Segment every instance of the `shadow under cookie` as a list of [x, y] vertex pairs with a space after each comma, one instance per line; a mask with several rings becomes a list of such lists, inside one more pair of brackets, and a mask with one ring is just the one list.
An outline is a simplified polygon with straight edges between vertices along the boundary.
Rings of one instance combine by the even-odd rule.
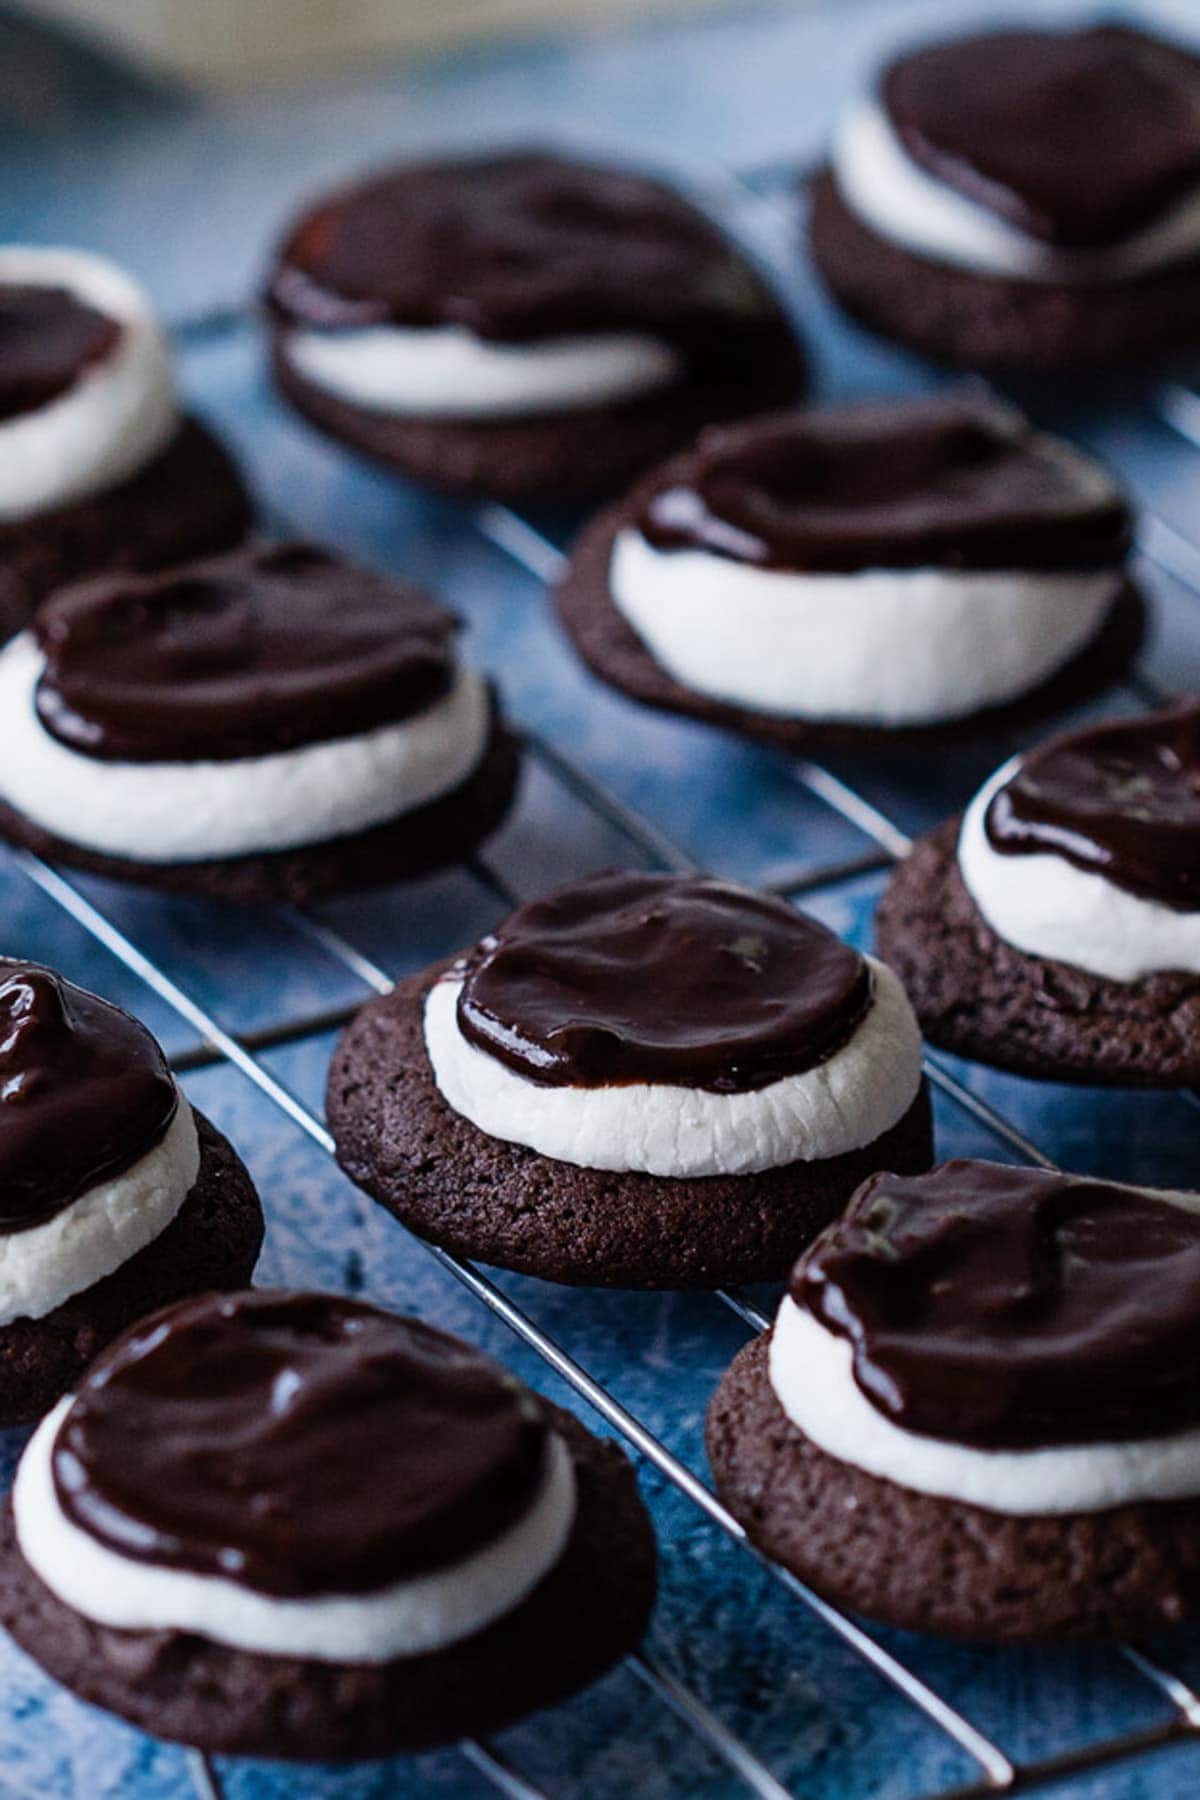
[[1200, 975], [1165, 971], [1125, 984], [1063, 963], [1032, 957], [1001, 940], [984, 920], [962, 880], [956, 854], [962, 819], [953, 819], [919, 841], [894, 872], [876, 913], [876, 941], [879, 954], [899, 973], [929, 1041], [955, 1053], [1035, 1078], [1084, 1084], [1154, 1087], [1190, 1086], [1200, 1081]]
[[505, 1728], [530, 1712], [555, 1703], [596, 1679], [640, 1642], [652, 1613], [656, 1588], [656, 1542], [629, 1463], [617, 1446], [592, 1436], [571, 1414], [547, 1404], [546, 1411], [567, 1444], [575, 1469], [578, 1510], [561, 1559], [518, 1607], [478, 1633], [435, 1653], [376, 1664], [343, 1664], [244, 1652], [181, 1630], [127, 1631], [96, 1624], [60, 1601], [31, 1570], [17, 1547], [11, 1501], [0, 1516], [0, 1621], [45, 1670], [81, 1697], [161, 1737], [217, 1751], [295, 1760], [352, 1761], [414, 1751]]
[[197, 1179], [171, 1223], [144, 1248], [101, 1281], [77, 1293], [40, 1319], [21, 1318], [0, 1327], [0, 1427], [29, 1423], [41, 1417], [68, 1390], [99, 1351], [128, 1326], [166, 1303], [207, 1290], [235, 1289], [248, 1284], [260, 1251], [264, 1228], [261, 1205], [245, 1167], [227, 1140], [200, 1113], [195, 1114], [201, 1159]]
[[1200, 1501], [1132, 1504], [1100, 1512], [1041, 1516], [1005, 1514], [916, 1491], [867, 1473], [823, 1452], [787, 1419], [769, 1381], [767, 1333], [742, 1349], [710, 1403], [705, 1438], [718, 1492], [758, 1547], [832, 1601], [887, 1624], [960, 1638], [995, 1642], [1136, 1637], [1179, 1623], [1200, 1609]]
[[368, 1003], [339, 1039], [328, 1079], [327, 1112], [341, 1164], [349, 1176], [414, 1232], [460, 1255], [566, 1284], [647, 1289], [701, 1288], [785, 1277], [800, 1250], [839, 1212], [859, 1182], [880, 1168], [914, 1173], [928, 1168], [932, 1154], [932, 1115], [924, 1082], [910, 1108], [890, 1130], [860, 1150], [747, 1175], [669, 1178], [580, 1167], [486, 1134], [447, 1105], [435, 1083], [423, 1036], [424, 997], [452, 958], [400, 983], [392, 994]]

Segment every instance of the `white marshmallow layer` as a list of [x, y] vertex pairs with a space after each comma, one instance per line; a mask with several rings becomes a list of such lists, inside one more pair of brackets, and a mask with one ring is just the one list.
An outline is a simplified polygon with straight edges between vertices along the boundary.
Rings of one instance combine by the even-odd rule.
[[[1002, 1513], [1025, 1516], [1092, 1512], [1143, 1501], [1161, 1501], [1200, 1496], [1200, 1428], [1130, 1441], [1015, 1450], [980, 1449], [904, 1430], [878, 1412], [854, 1382], [851, 1341], [828, 1330], [786, 1295], [777, 1316], [769, 1349], [769, 1379], [785, 1415], [818, 1448], [842, 1462], [902, 1487]], [[1197, 1210], [1200, 1197], [1156, 1192], [1156, 1196]]]
[[843, 116], [834, 133], [831, 162], [841, 199], [874, 233], [922, 257], [990, 276], [1044, 283], [1094, 283], [1116, 281], [1166, 267], [1200, 254], [1200, 187], [1180, 198], [1157, 220], [1118, 243], [1100, 248], [1060, 248], [1037, 239], [935, 177], [911, 158], [878, 100], [860, 101]]
[[972, 800], [964, 816], [958, 843], [958, 862], [962, 880], [981, 915], [1001, 939], [1029, 955], [1062, 962], [1115, 981], [1132, 982], [1165, 969], [1200, 974], [1200, 911], [1184, 912], [1127, 891], [1100, 874], [1081, 870], [1064, 858], [1049, 852], [1005, 854], [994, 849], [986, 833], [986, 813], [994, 795], [1018, 773], [1021, 760], [1018, 756], [1002, 767]]
[[868, 1145], [898, 1122], [915, 1100], [921, 1080], [919, 1028], [900, 982], [887, 966], [871, 960], [875, 990], [870, 1008], [848, 1042], [817, 1067], [748, 1092], [720, 1093], [669, 1084], [632, 1083], [592, 1088], [543, 1086], [527, 1079], [463, 1037], [455, 1016], [462, 980], [447, 976], [433, 985], [425, 1005], [425, 1041], [436, 1085], [451, 1108], [491, 1137], [528, 1146], [543, 1155], [577, 1166], [680, 1178], [748, 1174], [792, 1163], [827, 1159]]
[[397, 819], [459, 787], [481, 763], [490, 728], [490, 699], [480, 676], [461, 669], [449, 694], [412, 718], [362, 734], [256, 757], [219, 761], [141, 763], [100, 760], [70, 749], [44, 729], [35, 709], [35, 689], [46, 662], [31, 633], [25, 632], [0, 651], [0, 794], [8, 804], [51, 834], [90, 850], [154, 864], [235, 857], [325, 842]]
[[386, 415], [467, 420], [513, 418], [579, 410], [629, 401], [665, 388], [679, 378], [683, 368], [677, 352], [663, 341], [635, 333], [575, 335], [522, 344], [486, 340], [459, 326], [409, 327], [388, 324], [341, 331], [289, 330], [283, 341], [283, 353], [299, 377], [351, 406]]
[[67, 1607], [100, 1624], [128, 1631], [180, 1630], [242, 1650], [348, 1664], [374, 1664], [432, 1653], [473, 1635], [518, 1606], [559, 1560], [569, 1536], [576, 1509], [575, 1471], [567, 1447], [556, 1433], [551, 1436], [546, 1479], [530, 1510], [496, 1540], [455, 1563], [365, 1594], [331, 1594], [301, 1599], [273, 1597], [223, 1577], [203, 1575], [128, 1558], [106, 1546], [63, 1514], [55, 1489], [52, 1467], [53, 1445], [74, 1397], [67, 1395], [41, 1423], [21, 1458], [12, 1495], [18, 1545], [31, 1570]]
[[776, 716], [897, 727], [953, 720], [1027, 692], [1064, 665], [1095, 636], [1122, 583], [1121, 571], [1057, 574], [1018, 571], [964, 573], [939, 569], [866, 569], [849, 573], [801, 573], [756, 567], [701, 550], [658, 550], [634, 528], [624, 528], [614, 542], [610, 573], [611, 599], [661, 667], [684, 686], [714, 699]]
[[122, 336], [111, 354], [86, 370], [70, 389], [44, 406], [0, 422], [0, 522], [20, 520], [79, 502], [127, 480], [164, 449], [180, 425], [169, 349], [143, 292], [123, 271], [105, 259], [78, 250], [0, 245], [0, 284], [60, 287], [120, 324]]
[[161, 1235], [179, 1211], [199, 1176], [200, 1152], [194, 1119], [187, 1101], [180, 1094], [176, 1113], [162, 1139], [127, 1170], [90, 1188], [68, 1206], [40, 1224], [21, 1231], [0, 1234], [0, 1328], [19, 1318], [41, 1319], [72, 1296], [98, 1284]]

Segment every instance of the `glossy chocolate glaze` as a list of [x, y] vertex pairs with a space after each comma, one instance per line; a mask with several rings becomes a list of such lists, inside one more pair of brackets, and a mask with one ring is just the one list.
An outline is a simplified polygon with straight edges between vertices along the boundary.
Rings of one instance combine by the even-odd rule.
[[149, 1032], [130, 1015], [38, 965], [5, 958], [0, 959], [0, 1233], [13, 1233], [42, 1224], [99, 1182], [115, 1177], [141, 1159], [161, 1139], [175, 1114], [178, 1094], [163, 1055]]
[[980, 1447], [1031, 1447], [1141, 1438], [1200, 1424], [1200, 1210], [1185, 1209], [1142, 1190], [1039, 1170], [956, 1160], [914, 1179], [878, 1174], [859, 1190], [845, 1213], [802, 1257], [791, 1280], [791, 1296], [828, 1328], [852, 1341], [856, 1384], [878, 1411], [903, 1429]]
[[302, 218], [285, 241], [268, 299], [279, 318], [311, 328], [342, 329], [387, 322], [410, 326], [460, 326], [485, 339], [523, 342], [576, 333], [640, 331], [666, 340], [709, 368], [735, 370], [756, 350], [755, 332], [762, 328], [775, 340], [787, 330], [780, 309], [764, 283], [706, 219], [671, 189], [643, 177], [532, 152], [456, 162], [420, 164], [387, 172], [328, 198]]
[[1200, 703], [1190, 703], [1143, 718], [1110, 723], [1054, 738], [1025, 757], [1015, 777], [996, 793], [987, 809], [985, 828], [991, 847], [1004, 854], [1052, 853], [1139, 896], [1188, 913], [1200, 909]]
[[964, 394], [789, 415], [705, 434], [693, 455], [675, 466], [676, 478], [644, 504], [638, 523], [642, 534], [659, 549], [697, 548], [755, 566], [801, 571], [853, 571], [868, 568], [912, 568], [1079, 570], [1119, 566], [1130, 546], [1131, 520], [1125, 501], [1105, 476], [1037, 435], [1015, 412]]
[[998, 31], [933, 45], [898, 59], [884, 74], [881, 91], [885, 107], [910, 156], [940, 179], [1038, 239], [1066, 247], [1100, 247], [1117, 242], [1151, 223], [1200, 182], [1200, 59], [1178, 47], [1125, 26], [1111, 25], [1072, 32]]
[[73, 749], [98, 758], [127, 761], [194, 761], [255, 756], [361, 733], [405, 719], [442, 698], [452, 685], [454, 618], [416, 588], [372, 573], [308, 545], [254, 546], [157, 575], [113, 575], [62, 590], [39, 611], [35, 629], [47, 663], [37, 691], [37, 712], [46, 729]]
[[533, 1504], [544, 1479], [549, 1430], [535, 1399], [481, 1352], [425, 1325], [337, 1295], [264, 1291], [200, 1296], [169, 1308], [129, 1331], [91, 1368], [54, 1443], [53, 1471], [59, 1503], [74, 1522], [109, 1547], [138, 1561], [219, 1576], [281, 1598], [368, 1592], [457, 1562], [503, 1535]]
[[114, 351], [122, 335], [121, 324], [61, 288], [0, 283], [0, 420], [10, 419], [46, 406], [69, 391], [83, 374]]
[[586, 1087], [634, 1083], [672, 1084], [718, 1092], [752, 1091], [823, 1062], [850, 1038], [871, 1002], [870, 966], [849, 946], [787, 904], [727, 883], [690, 876], [619, 872], [581, 881], [520, 909], [468, 956], [457, 1015], [460, 1029], [471, 1042], [530, 1080], [547, 1085]]

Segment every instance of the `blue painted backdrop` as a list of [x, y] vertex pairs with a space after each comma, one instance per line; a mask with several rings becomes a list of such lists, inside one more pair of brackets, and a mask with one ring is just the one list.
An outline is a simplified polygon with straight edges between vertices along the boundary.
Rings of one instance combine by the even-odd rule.
[[[771, 883], [872, 850], [872, 840], [805, 789], [783, 760], [634, 708], [585, 678], [552, 629], [541, 581], [500, 543], [506, 523], [392, 484], [292, 423], [267, 392], [258, 337], [246, 309], [272, 238], [305, 191], [381, 156], [538, 137], [654, 162], [695, 183], [776, 268], [814, 346], [818, 391], [830, 399], [908, 389], [936, 379], [930, 370], [838, 322], [803, 268], [791, 171], [815, 158], [834, 107], [890, 42], [997, 9], [920, 0], [794, 12], [762, 10], [466, 52], [254, 98], [206, 102], [139, 79], [10, 19], [0, 23], [0, 217], [4, 237], [81, 243], [116, 254], [143, 278], [178, 331], [183, 377], [194, 403], [240, 451], [268, 516], [429, 583], [469, 621], [469, 653], [497, 674], [515, 716], [577, 759], [706, 866]], [[973, 1763], [649, 1470], [643, 1481], [664, 1545], [658, 1651], [795, 1791], [817, 1800], [900, 1799], [974, 1780]], [[558, 1400], [580, 1404], [392, 1223], [352, 1192], [316, 1148], [236, 1071], [214, 1067], [188, 1077], [189, 1092], [240, 1145], [265, 1197], [270, 1225], [261, 1274], [269, 1282], [347, 1285], [481, 1341]], [[502, 1285], [699, 1473], [704, 1402], [744, 1332], [712, 1299], [577, 1293], [501, 1276]], [[963, 1650], [891, 1634], [887, 1643], [1016, 1758], [1040, 1758], [1171, 1721], [1167, 1699], [1114, 1651], [1067, 1655]], [[358, 999], [366, 990], [293, 923], [91, 885], [89, 896], [231, 1030], [253, 1030], [296, 1012]], [[1163, 419], [1172, 395], [1098, 396], [1081, 383], [1031, 404], [1111, 457], [1150, 509], [1145, 571], [1159, 620], [1146, 665], [1164, 684], [1200, 687], [1198, 454]], [[587, 1695], [506, 1735], [504, 1753], [552, 1795], [725, 1796], [739, 1784], [623, 1669]], [[81, 1706], [1, 1644], [0, 1793], [173, 1798], [191, 1791], [183, 1756]], [[963, 1067], [959, 1077], [1066, 1165], [1180, 1185], [1200, 1183], [1196, 1113], [1179, 1096], [1107, 1095], [1045, 1087]], [[478, 934], [499, 910], [493, 892], [464, 871], [405, 890], [326, 907], [324, 917], [394, 975]], [[497, 873], [519, 894], [632, 855], [630, 846], [540, 769], [529, 770], [518, 812], [489, 852]], [[177, 1052], [196, 1041], [176, 1016], [0, 855], [0, 948], [39, 956], [138, 1010]], [[376, 1769], [293, 1771], [225, 1761], [221, 1778], [236, 1800], [485, 1793], [487, 1787], [456, 1752]], [[992, 742], [942, 758], [839, 761], [837, 771], [910, 832], [957, 807], [1006, 746]], [[1200, 1756], [1187, 1745], [1059, 1786], [1078, 1800], [1184, 1797], [1200, 1788]], [[823, 888], [807, 902], [840, 931], [865, 942], [880, 873]], [[319, 1108], [328, 1037], [268, 1055], [270, 1071]], [[943, 1153], [1012, 1154], [957, 1104], [938, 1101]], [[1161, 1650], [1174, 1669], [1200, 1679], [1200, 1640], [1184, 1637]], [[1194, 20], [1193, 0], [1153, 9], [1183, 30]], [[753, 192], [728, 180], [730, 169], [757, 171]], [[1080, 11], [1043, 0], [1039, 16]], [[541, 521], [561, 540], [570, 521]]]

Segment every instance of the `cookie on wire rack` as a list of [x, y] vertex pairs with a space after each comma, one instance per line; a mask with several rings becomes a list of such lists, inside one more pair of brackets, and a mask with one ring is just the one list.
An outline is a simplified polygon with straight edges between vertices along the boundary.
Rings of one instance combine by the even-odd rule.
[[890, 1625], [986, 1642], [1139, 1637], [1200, 1616], [1200, 1197], [991, 1163], [959, 1161], [914, 1178], [874, 1176], [799, 1261], [772, 1328], [739, 1353], [710, 1402], [706, 1438], [718, 1492], [757, 1546], [833, 1602]]
[[414, 878], [458, 861], [501, 823], [515, 796], [520, 759], [489, 685], [457, 659], [455, 617], [409, 583], [375, 574], [309, 544], [257, 544], [156, 576], [110, 576], [61, 590], [0, 654], [0, 834], [52, 860], [124, 881], [244, 902], [296, 901]]
[[624, 1454], [533, 1394], [477, 1350], [421, 1323], [333, 1294], [261, 1291], [194, 1299], [155, 1315], [117, 1342], [41, 1426], [25, 1451], [0, 1527], [0, 1619], [25, 1651], [78, 1695], [156, 1734], [209, 1750], [305, 1761], [357, 1761], [440, 1745], [501, 1729], [591, 1683], [638, 1645], [655, 1603], [654, 1534]]
[[782, 750], [948, 743], [986, 728], [1028, 725], [1111, 684], [1142, 640], [1146, 606], [1126, 567], [1132, 540], [1131, 507], [1109, 473], [1075, 448], [1035, 430], [1015, 409], [966, 389], [930, 397], [788, 413], [709, 432], [583, 528], [554, 596], [560, 621], [581, 657], [602, 680], [644, 704], [701, 719]]
[[1193, 698], [1160, 712], [1063, 733], [1004, 765], [984, 784], [963, 815], [921, 838], [894, 872], [875, 915], [877, 948], [904, 980], [928, 1038], [961, 1055], [1046, 1080], [1148, 1087], [1192, 1086], [1200, 1081], [1200, 704]]
[[341, 1163], [354, 1180], [414, 1232], [459, 1254], [568, 1284], [641, 1288], [703, 1288], [785, 1275], [799, 1249], [836, 1213], [866, 1174], [883, 1167], [916, 1171], [932, 1160], [932, 1126], [915, 1021], [897, 977], [785, 903], [729, 883], [697, 877], [618, 872], [580, 881], [521, 908], [474, 948], [408, 979], [364, 1008], [339, 1039], [328, 1081], [327, 1114]]

